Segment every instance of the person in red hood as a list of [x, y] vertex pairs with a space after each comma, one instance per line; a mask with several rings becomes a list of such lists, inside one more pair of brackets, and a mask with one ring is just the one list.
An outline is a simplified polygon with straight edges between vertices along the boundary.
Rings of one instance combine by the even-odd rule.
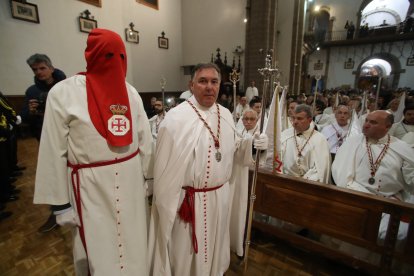
[[69, 203], [71, 207], [61, 210], [55, 211], [57, 222], [62, 225], [69, 225], [73, 227], [74, 241], [74, 259], [76, 275], [147, 275], [147, 232], [145, 179], [152, 179], [152, 138], [149, 123], [139, 94], [125, 79], [127, 67], [127, 57], [124, 45], [120, 36], [112, 31], [101, 29], [95, 29], [89, 34], [85, 53], [87, 71], [60, 82], [49, 92], [40, 146], [35, 188], [34, 203], [61, 205]]

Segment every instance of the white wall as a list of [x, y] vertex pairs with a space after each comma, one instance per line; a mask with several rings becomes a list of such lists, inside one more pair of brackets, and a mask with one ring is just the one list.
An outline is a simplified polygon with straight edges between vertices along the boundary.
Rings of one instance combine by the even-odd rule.
[[243, 21], [245, 14], [246, 0], [228, 0], [224, 1], [220, 0], [182, 0], [182, 6], [183, 60], [184, 65], [194, 65], [201, 62], [210, 62], [212, 52], [215, 58], [217, 48], [221, 49], [221, 57], [224, 62], [224, 53], [227, 52], [228, 65], [232, 64], [233, 52], [239, 44], [244, 50], [245, 46], [245, 24]]
[[[181, 9], [181, 0], [159, 0], [159, 7], [158, 11], [138, 3], [134, 0], [103, 0], [101, 8], [74, 0], [30, 0], [29, 2], [37, 5], [40, 17], [40, 24], [18, 20], [11, 17], [9, 1], [0, 1], [0, 59], [2, 63], [0, 70], [0, 90], [7, 95], [23, 95], [28, 86], [33, 83], [33, 75], [25, 60], [34, 53], [45, 53], [51, 58], [54, 66], [62, 70], [69, 76], [85, 70], [84, 51], [86, 44], [87, 34], [79, 31], [78, 22], [78, 17], [83, 10], [88, 9], [98, 22], [98, 27], [110, 29], [118, 33], [124, 38], [124, 30], [132, 20], [135, 25], [135, 29], [139, 31], [140, 41], [139, 45], [125, 42], [128, 56], [128, 69], [127, 80], [140, 91], [160, 91], [159, 80], [162, 74], [167, 80], [166, 90], [170, 91], [181, 90], [186, 86], [179, 68], [182, 64]], [[157, 38], [162, 31], [166, 31], [166, 36], [169, 40], [169, 50], [159, 49]]]

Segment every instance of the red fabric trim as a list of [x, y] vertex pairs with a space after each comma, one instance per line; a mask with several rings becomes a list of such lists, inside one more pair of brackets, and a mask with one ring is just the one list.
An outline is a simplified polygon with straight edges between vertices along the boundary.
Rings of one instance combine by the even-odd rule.
[[193, 248], [195, 253], [198, 254], [198, 246], [197, 239], [195, 231], [195, 206], [194, 204], [195, 200], [194, 195], [198, 192], [208, 192], [216, 190], [223, 186], [223, 184], [218, 186], [207, 188], [200, 188], [198, 189], [191, 186], [185, 186], [181, 188], [186, 191], [185, 196], [178, 212], [180, 218], [185, 222], [191, 224], [191, 231]]
[[80, 223], [79, 231], [81, 240], [85, 250], [86, 256], [88, 256], [86, 242], [83, 222], [81, 202], [80, 184], [80, 180], [78, 170], [86, 168], [91, 168], [105, 166], [123, 162], [133, 158], [139, 153], [140, 149], [139, 148], [133, 153], [125, 157], [121, 158], [116, 158], [112, 160], [105, 161], [92, 163], [88, 164], [72, 164], [69, 160], [66, 165], [72, 169], [71, 176], [71, 180], [75, 198], [75, 203], [77, 208], [77, 212], [79, 217]]
[[[114, 32], [103, 29], [93, 29], [89, 35], [87, 41], [87, 47], [85, 51], [85, 58], [87, 63], [86, 80], [86, 86], [88, 106], [88, 110], [92, 123], [102, 137], [106, 139], [109, 144], [113, 146], [126, 146], [132, 144], [132, 124], [130, 107], [127, 88], [125, 79], [127, 70], [127, 58], [124, 44], [120, 36]], [[118, 104], [127, 107], [127, 111], [124, 115], [130, 121], [130, 128], [128, 132], [121, 136], [115, 136], [112, 132], [108, 130], [108, 121], [113, 114], [109, 106]]]

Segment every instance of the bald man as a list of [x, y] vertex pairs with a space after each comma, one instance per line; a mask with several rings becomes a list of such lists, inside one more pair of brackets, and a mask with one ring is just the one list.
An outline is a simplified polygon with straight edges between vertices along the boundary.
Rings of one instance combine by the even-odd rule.
[[[348, 138], [344, 144], [339, 148], [332, 166], [332, 176], [337, 186], [343, 187], [362, 192], [373, 194], [391, 199], [413, 203], [413, 199], [412, 195], [414, 186], [414, 149], [404, 142], [388, 134], [393, 122], [393, 116], [390, 112], [382, 110], [378, 110], [368, 114], [365, 122], [363, 126], [363, 134]], [[348, 252], [356, 256], [369, 260], [374, 260], [374, 256], [366, 250], [357, 248], [347, 243], [340, 243], [340, 250]], [[379, 240], [383, 240], [385, 236], [389, 219], [389, 214], [383, 214], [379, 229], [378, 236]], [[405, 239], [408, 231], [408, 223], [401, 222], [397, 238], [399, 242]]]
[[[348, 138], [344, 144], [339, 149], [332, 167], [332, 175], [338, 186], [347, 187], [351, 189], [379, 195], [404, 201], [413, 190], [414, 184], [414, 151], [404, 142], [388, 134], [393, 122], [393, 115], [387, 111], [380, 110], [369, 113], [363, 126], [363, 134]], [[377, 162], [378, 167], [374, 166]]]

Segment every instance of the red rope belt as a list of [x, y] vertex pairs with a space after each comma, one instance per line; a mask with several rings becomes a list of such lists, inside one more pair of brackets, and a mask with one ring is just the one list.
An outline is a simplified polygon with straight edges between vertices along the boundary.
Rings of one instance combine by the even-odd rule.
[[223, 184], [218, 186], [207, 188], [200, 188], [198, 189], [191, 186], [185, 186], [181, 188], [186, 191], [185, 196], [178, 212], [180, 218], [185, 222], [191, 224], [192, 240], [193, 248], [196, 254], [198, 253], [198, 246], [197, 239], [195, 231], [195, 207], [194, 203], [195, 199], [194, 197], [195, 193], [200, 192], [207, 192], [216, 190], [223, 186]]
[[[79, 175], [78, 171], [81, 169], [98, 167], [110, 165], [123, 162], [128, 160], [136, 156], [139, 152], [139, 147], [135, 152], [128, 156], [121, 158], [116, 158], [113, 160], [98, 162], [87, 164], [73, 164], [68, 161], [66, 165], [72, 169], [71, 176], [71, 180], [73, 188], [77, 210], [79, 218], [80, 224], [79, 231], [81, 240], [85, 250], [87, 256], [87, 250], [83, 222], [81, 204], [80, 181]], [[76, 177], [76, 182], [75, 180]]]

